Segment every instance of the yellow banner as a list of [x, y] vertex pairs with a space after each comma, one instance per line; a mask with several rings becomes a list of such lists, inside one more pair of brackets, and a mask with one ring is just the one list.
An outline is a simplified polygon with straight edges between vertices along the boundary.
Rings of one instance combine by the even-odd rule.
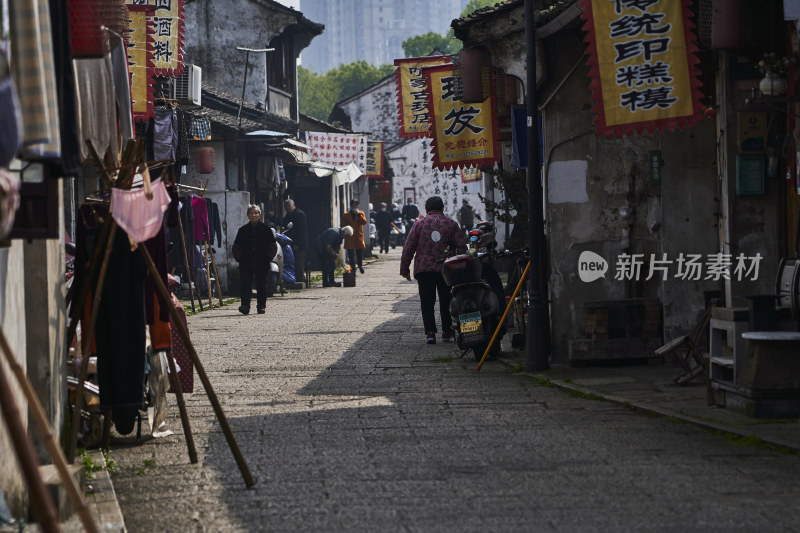
[[431, 56], [420, 58], [397, 59], [393, 62], [396, 66], [396, 77], [401, 137], [409, 138], [430, 136], [430, 116], [428, 108], [428, 91], [423, 73], [423, 67], [450, 63], [450, 56]]
[[693, 123], [699, 116], [699, 83], [696, 79], [694, 54], [687, 0], [583, 0], [583, 16], [587, 21], [583, 28], [588, 32], [590, 74], [598, 118], [598, 130], [618, 134]]
[[424, 69], [430, 88], [430, 108], [433, 119], [432, 127], [433, 135], [433, 167], [439, 169], [470, 166], [479, 167], [491, 165], [499, 159], [499, 150], [494, 105], [495, 97], [494, 93], [482, 103], [465, 103], [458, 99], [456, 88], [457, 79], [453, 74], [453, 65], [443, 65]]
[[152, 12], [152, 6], [129, 6], [130, 21], [127, 46], [129, 61], [129, 67], [131, 79], [131, 94], [133, 115], [136, 119], [145, 120], [153, 115], [153, 102], [152, 93], [153, 89], [152, 50], [152, 30], [148, 25], [149, 16]]
[[155, 10], [147, 17], [153, 31], [154, 42], [153, 47], [153, 65], [156, 75], [169, 76], [177, 76], [183, 72], [183, 0], [125, 0], [129, 7], [133, 5], [143, 5], [150, 6]]

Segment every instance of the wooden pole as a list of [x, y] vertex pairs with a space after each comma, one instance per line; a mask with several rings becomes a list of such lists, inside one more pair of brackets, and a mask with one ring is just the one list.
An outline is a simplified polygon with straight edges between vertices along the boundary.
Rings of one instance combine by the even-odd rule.
[[65, 487], [69, 497], [78, 514], [86, 532], [99, 533], [98, 529], [82, 495], [74, 479], [70, 474], [65, 457], [53, 434], [52, 429], [37, 395], [34, 390], [24, 371], [14, 357], [2, 329], [0, 329], [0, 348], [19, 385], [22, 389], [32, 413], [35, 422], [43, 439], [44, 444]]
[[212, 291], [211, 279], [211, 274], [210, 261], [208, 249], [208, 242], [204, 240], [206, 263], [206, 275], [208, 296], [209, 306], [210, 309], [213, 308]]
[[70, 436], [67, 451], [67, 458], [70, 463], [74, 463], [78, 431], [81, 418], [81, 411], [83, 407], [83, 390], [86, 378], [91, 349], [91, 343], [97, 318], [107, 268], [117, 228], [116, 222], [110, 217], [110, 228], [94, 294], [89, 323], [86, 331], [82, 332], [82, 359], [79, 374], [79, 379], [74, 409], [72, 415], [72, 422], [70, 426]]
[[168, 308], [177, 327], [178, 332], [186, 346], [196, 370], [214, 410], [227, 441], [248, 488], [254, 485], [255, 483], [243, 457], [216, 395], [206, 374], [203, 366], [191, 342], [186, 327], [181, 320], [158, 273], [154, 263], [146, 247], [138, 246], [147, 264], [156, 286], [163, 298], [167, 302]]
[[168, 361], [172, 384], [175, 390], [180, 415], [185, 437], [186, 438], [189, 457], [192, 464], [196, 464], [198, 461], [197, 453], [190, 425], [190, 421], [186, 407], [181, 387], [177, 373], [177, 369], [172, 351], [166, 351]]
[[521, 289], [523, 283], [529, 271], [531, 262], [529, 261], [521, 276], [505, 310], [491, 339], [487, 346], [485, 351], [479, 363], [476, 368], [476, 372], [480, 370], [498, 335], [505, 322], [507, 316], [511, 308], [511, 304], [514, 300]]
[[0, 409], [4, 419], [22, 470], [30, 491], [31, 501], [36, 519], [39, 524], [46, 533], [57, 533], [61, 531], [58, 521], [56, 510], [49, 492], [45, 487], [39, 471], [39, 463], [15, 403], [2, 365], [0, 365]]
[[226, 304], [222, 304], [222, 288], [219, 283], [219, 275], [217, 272], [217, 263], [214, 259], [214, 247], [209, 244], [208, 247], [209, 253], [209, 257], [211, 257], [211, 266], [214, 270], [214, 279], [217, 283], [217, 299], [219, 299], [219, 306], [221, 307]]
[[[188, 256], [186, 246], [186, 241], [181, 217], [179, 212], [178, 219], [178, 224], [181, 241], [181, 246], [183, 254], [185, 267], [189, 281], [191, 305], [192, 307], [192, 311], [195, 312], [194, 295], [194, 290], [196, 286], [193, 273], [189, 265]], [[199, 300], [202, 311], [202, 302], [200, 299], [198, 291], [198, 302]]]

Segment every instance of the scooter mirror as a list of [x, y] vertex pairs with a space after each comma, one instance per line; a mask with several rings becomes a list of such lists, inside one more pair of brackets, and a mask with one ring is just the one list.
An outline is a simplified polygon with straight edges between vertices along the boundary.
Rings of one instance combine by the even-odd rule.
[[293, 226], [293, 222], [289, 222], [286, 227], [286, 229], [291, 229]]

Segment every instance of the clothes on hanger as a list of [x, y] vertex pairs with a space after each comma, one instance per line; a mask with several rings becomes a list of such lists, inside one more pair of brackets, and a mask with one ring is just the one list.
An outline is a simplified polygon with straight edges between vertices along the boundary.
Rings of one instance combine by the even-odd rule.
[[161, 228], [164, 214], [171, 201], [161, 178], [152, 182], [153, 199], [148, 200], [144, 189], [130, 190], [112, 189], [111, 211], [114, 218], [121, 228], [132, 237], [135, 242], [142, 243], [154, 237]]
[[194, 242], [210, 242], [210, 237], [209, 225], [208, 206], [206, 200], [203, 198], [197, 197], [193, 197], [191, 201], [191, 206], [193, 211], [194, 221]]
[[[73, 67], [77, 89], [76, 99], [78, 130], [79, 139], [90, 139], [101, 158], [107, 151], [111, 152], [112, 159], [116, 161], [118, 156], [116, 112], [116, 106], [110, 56], [106, 55], [98, 58], [79, 58], [73, 59]], [[86, 142], [79, 142], [80, 161], [85, 161], [92, 156]]]
[[220, 214], [218, 204], [209, 199], [206, 199], [208, 210], [209, 232], [209, 241], [212, 245], [215, 237], [217, 240], [217, 247], [222, 247], [222, 232]]
[[178, 144], [178, 123], [176, 111], [171, 106], [164, 108], [160, 107], [156, 107], [154, 111], [154, 116], [150, 121], [150, 126], [152, 133], [152, 138], [153, 158], [156, 160], [176, 160]]

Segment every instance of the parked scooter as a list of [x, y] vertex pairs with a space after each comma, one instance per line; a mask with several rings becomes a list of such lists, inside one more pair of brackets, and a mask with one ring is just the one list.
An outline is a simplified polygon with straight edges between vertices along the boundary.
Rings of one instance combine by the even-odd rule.
[[[499, 323], [505, 308], [505, 296], [502, 282], [497, 272], [492, 265], [494, 252], [478, 252], [472, 249], [469, 253], [455, 256], [445, 260], [443, 267], [443, 275], [446, 282], [451, 288], [452, 297], [449, 308], [457, 345], [465, 352], [472, 348], [476, 361], [481, 359]], [[490, 357], [497, 357], [500, 353], [500, 341], [505, 331], [504, 325], [491, 349]]]
[[496, 239], [496, 230], [494, 224], [489, 221], [481, 221], [476, 224], [474, 229], [468, 231], [467, 240], [468, 248], [482, 253], [496, 248], [497, 244]]
[[[284, 252], [281, 242], [287, 243], [288, 237], [282, 239], [283, 235], [272, 228], [272, 232], [276, 239], [277, 249], [276, 253], [270, 263], [270, 271], [267, 276], [267, 296], [271, 297], [279, 290], [281, 295], [285, 294], [283, 276], [284, 272]], [[290, 229], [294, 225], [290, 222], [284, 230]]]

